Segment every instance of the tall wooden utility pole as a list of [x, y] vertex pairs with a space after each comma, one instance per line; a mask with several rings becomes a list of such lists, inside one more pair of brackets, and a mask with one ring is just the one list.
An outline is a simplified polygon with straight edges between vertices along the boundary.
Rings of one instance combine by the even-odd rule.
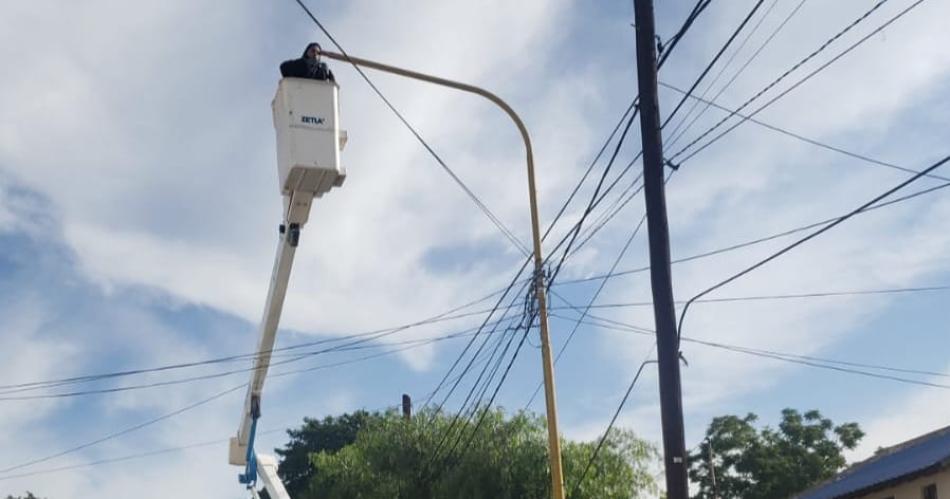
[[676, 320], [671, 279], [669, 238], [664, 187], [663, 161], [657, 86], [657, 66], [653, 0], [634, 0], [638, 81], [640, 101], [640, 116], [644, 171], [643, 175], [650, 250], [650, 269], [657, 342], [657, 350], [667, 497], [671, 499], [688, 499], [688, 486]]

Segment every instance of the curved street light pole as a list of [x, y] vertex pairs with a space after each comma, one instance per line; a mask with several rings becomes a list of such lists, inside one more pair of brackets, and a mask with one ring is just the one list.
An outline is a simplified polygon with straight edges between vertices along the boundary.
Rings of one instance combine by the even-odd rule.
[[553, 364], [550, 346], [541, 243], [533, 154], [530, 138], [527, 130], [521, 119], [507, 103], [493, 93], [475, 86], [351, 56], [321, 50], [323, 56], [348, 63], [460, 90], [482, 96], [500, 107], [512, 120], [520, 132], [525, 145], [534, 259], [534, 283], [538, 303], [546, 404], [550, 464], [552, 485], [552, 499], [563, 499], [563, 477], [558, 429]]

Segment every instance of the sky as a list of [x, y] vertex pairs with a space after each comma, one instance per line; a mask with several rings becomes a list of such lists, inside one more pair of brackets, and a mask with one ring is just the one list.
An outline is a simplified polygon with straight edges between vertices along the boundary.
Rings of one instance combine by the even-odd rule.
[[[247, 360], [36, 391], [10, 392], [10, 385], [249, 354], [254, 348], [282, 216], [271, 109], [281, 61], [297, 57], [310, 40], [331, 46], [295, 2], [120, 1], [52, 2], [43, 0], [0, 5], [0, 177], [0, 496], [30, 490], [43, 497], [245, 497], [225, 444], [239, 423]], [[410, 324], [468, 304], [507, 286], [524, 258], [349, 66], [331, 62], [340, 87], [341, 121], [350, 138], [341, 160], [348, 173], [346, 183], [315, 202], [297, 252], [277, 343], [278, 348]], [[347, 53], [477, 85], [502, 96], [525, 120], [535, 152], [541, 223], [549, 225], [637, 93], [632, 2], [360, 1], [307, 2]], [[950, 3], [889, 0], [745, 110], [752, 112], [903, 10], [911, 11], [755, 115], [761, 122], [872, 160], [918, 171], [945, 157], [950, 97]], [[753, 240], [846, 213], [912, 176], [747, 122], [681, 164], [666, 187], [673, 259]], [[683, 337], [756, 349], [929, 372], [865, 371], [949, 386], [947, 290], [694, 304], [684, 320]], [[837, 423], [857, 421], [868, 434], [849, 460], [946, 425], [950, 394], [943, 388], [822, 369], [686, 342], [682, 375], [687, 447], [698, 445], [712, 417], [755, 412], [763, 424], [776, 424], [782, 408], [817, 409]], [[855, 217], [708, 296], [714, 298], [950, 286], [950, 197], [937, 191]], [[419, 343], [478, 326], [491, 299], [460, 310], [484, 313], [397, 331], [354, 351], [325, 353], [272, 367], [263, 399], [260, 450], [281, 446], [287, 429], [310, 417], [395, 407], [407, 392], [420, 407], [462, 351], [469, 336]], [[524, 149], [515, 127], [502, 112], [477, 97], [380, 73], [366, 73], [459, 177], [523, 243], [530, 241]], [[872, 7], [870, 1], [767, 0], [696, 91], [733, 110]], [[566, 437], [592, 440], [602, 433], [641, 362], [654, 356], [652, 337], [605, 326], [604, 318], [649, 329], [654, 325], [649, 306], [593, 308], [556, 366], [559, 420]], [[566, 261], [553, 287], [551, 333], [554, 350], [560, 350], [575, 324], [570, 306], [588, 305], [601, 281], [568, 282], [608, 273], [643, 214], [643, 197], [622, 198], [642, 163], [616, 177], [639, 151], [638, 121], [627, 135], [607, 178], [621, 180], [584, 224], [589, 228], [613, 205], [620, 211]], [[663, 84], [688, 89], [756, 2], [714, 0], [677, 46], [658, 76]], [[674, 295], [683, 301], [795, 240], [792, 236], [672, 266]], [[543, 400], [531, 396], [541, 377], [537, 329], [531, 330], [494, 402], [510, 410], [544, 411]], [[655, 364], [638, 381], [617, 423], [658, 444], [661, 432]], [[650, 302], [648, 272], [608, 279], [594, 305]], [[546, 255], [582, 215], [607, 158], [597, 165], [544, 244]], [[668, 158], [725, 115], [711, 108], [677, 138], [676, 127], [692, 107], [688, 101], [663, 133]], [[658, 0], [657, 33], [668, 43], [692, 4]], [[633, 238], [616, 270], [638, 269], [648, 263], [646, 229]], [[165, 386], [68, 397], [51, 394], [169, 382]], [[678, 104], [680, 94], [661, 86], [659, 106], [664, 117]], [[457, 410], [476, 370], [445, 403]], [[897, 195], [942, 184], [925, 176]], [[175, 381], [235, 371], [199, 381]], [[950, 178], [950, 166], [932, 173]]]

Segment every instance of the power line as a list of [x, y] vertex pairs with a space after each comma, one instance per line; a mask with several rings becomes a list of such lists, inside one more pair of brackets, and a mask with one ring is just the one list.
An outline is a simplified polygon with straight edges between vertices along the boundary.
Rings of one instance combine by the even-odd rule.
[[646, 365], [650, 363], [656, 363], [656, 360], [644, 360], [641, 364], [636, 374], [627, 389], [622, 399], [614, 413], [605, 431], [599, 440], [595, 449], [584, 468], [580, 476], [576, 481], [571, 493], [569, 497], [573, 497], [578, 490], [591, 467], [596, 460], [617, 419]]
[[[575, 225], [573, 234], [553, 274], [556, 278], [566, 257], [570, 256], [572, 244], [579, 233], [583, 222], [596, 205], [602, 200], [625, 174], [640, 156], [642, 152], [637, 155], [617, 177], [605, 191], [601, 197], [597, 199], [600, 188], [620, 148], [619, 142], [613, 156], [608, 164], [581, 220]], [[629, 196], [625, 195], [637, 184], [636, 180], [615, 200], [614, 205], [623, 200], [619, 207], [615, 209], [611, 207], [605, 212], [606, 218], [601, 217], [602, 221], [591, 229], [578, 247], [583, 246], [631, 200], [636, 196], [640, 189]], [[759, 0], [742, 22], [696, 80], [690, 91], [695, 89], [716, 63], [762, 4], [765, 0]], [[658, 64], [658, 69], [663, 65], [672, 50], [702, 11], [709, 5], [709, 1], [700, 0], [696, 5], [679, 31], [674, 37], [670, 47], [663, 53]], [[668, 117], [663, 126], [676, 114], [686, 99], [686, 96]], [[634, 114], [626, 127], [629, 128], [635, 116]]]
[[[637, 114], [638, 110], [636, 104], [637, 98], [629, 106], [620, 121], [614, 128], [579, 182], [561, 208], [558, 213], [545, 232], [544, 237], [545, 239], [556, 223], [565, 211], [568, 205], [575, 195], [609, 144], [624, 119], [633, 111], [621, 136], [599, 182], [598, 183], [583, 216], [572, 227], [549, 254], [545, 259], [545, 265], [549, 261], [552, 255], [567, 241], [569, 246], [576, 236], [584, 221], [591, 211], [603, 197], [603, 194], [598, 200], [597, 195], [622, 145], [627, 132]], [[476, 338], [473, 337], [469, 344], [462, 351], [443, 378], [434, 392], [439, 392], [446, 379], [451, 374], [464, 357], [468, 350], [474, 342]], [[530, 257], [524, 261], [515, 277], [503, 293], [496, 305], [497, 308], [504, 299], [504, 297], [510, 290], [517, 281], [523, 271], [530, 262]], [[438, 408], [441, 408], [454, 390], [454, 385]], [[604, 195], [616, 184], [616, 180], [605, 190]], [[565, 250], [565, 254], [561, 259], [561, 263], [567, 254]], [[425, 405], [430, 402], [426, 399]], [[464, 372], [468, 372], [466, 368]]]
[[[779, 300], [836, 297], [847, 297], [873, 295], [894, 294], [942, 291], [950, 290], [950, 285], [935, 286], [857, 290], [802, 293], [784, 294], [775, 294], [729, 297], [705, 299], [697, 300], [693, 303], [718, 303]], [[592, 305], [588, 308], [599, 309], [643, 307], [652, 306], [652, 302], [648, 301], [615, 303], [596, 305]], [[573, 309], [571, 307], [552, 307], [551, 310]], [[685, 300], [676, 300], [676, 304], [684, 304]]]
[[[671, 264], [684, 263], [734, 251], [791, 235], [799, 232], [826, 225], [840, 218], [839, 215], [777, 233], [692, 255], [672, 260]], [[913, 199], [926, 194], [950, 187], [950, 182], [934, 186], [866, 208], [862, 213], [868, 212]], [[560, 285], [574, 284], [604, 279], [609, 277], [634, 274], [648, 271], [650, 267], [640, 267], [607, 274], [604, 274], [570, 280], [565, 280], [558, 283]]]
[[[598, 195], [605, 179], [620, 150], [623, 140], [635, 117], [635, 113], [631, 117], [598, 184], [582, 217], [573, 229], [573, 234], [552, 273], [548, 287], [550, 292], [550, 286], [557, 277], [565, 260], [575, 252], [571, 252], [571, 246], [580, 232], [583, 222], [596, 206], [626, 173], [641, 155], [642, 151], [628, 164], [598, 199]], [[669, 48], [662, 54], [658, 63], [658, 68], [664, 64], [672, 51], [685, 34], [702, 11], [709, 5], [710, 1], [699, 0], [675, 36]], [[615, 210], [607, 209], [608, 216], [593, 227], [579, 245], [577, 249], [583, 246], [631, 200], [642, 190], [642, 186], [632, 194]], [[742, 29], [764, 0], [760, 0], [740, 25], [717, 55], [698, 78], [694, 86], [698, 84]], [[631, 244], [646, 218], [645, 214], [617, 258], [611, 271], [613, 271]], [[569, 344], [577, 330], [579, 323], [577, 323], [560, 350], [555, 361], [555, 365]], [[590, 302], [592, 305], [605, 285], [606, 281], [604, 281]], [[535, 390], [528, 403], [529, 406], [539, 390]], [[628, 190], [632, 188], [642, 176], [642, 174], [633, 182]], [[626, 194], [622, 193], [618, 200], [623, 198]]]
[[[105, 459], [72, 465], [58, 467], [4, 476], [0, 476], [0, 481], [53, 473], [96, 466], [104, 464], [109, 464], [182, 451], [197, 448], [228, 443], [228, 438], [196, 443], [182, 446], [160, 449], [118, 457]], [[272, 430], [258, 433], [260, 435], [277, 432], [283, 430]]]
[[[770, 5], [756, 23], [739, 44], [736, 49], [715, 76], [706, 87], [702, 93], [702, 97], [705, 97], [725, 73], [735, 59], [742, 51], [746, 45], [759, 28], [774, 9], [779, 0], [772, 0]], [[679, 122], [670, 133], [672, 137], [693, 114], [694, 110], [698, 107], [699, 103], [694, 101], [683, 118]]]
[[658, 64], [658, 68], [662, 66], [683, 37], [689, 30], [693, 24], [707, 7], [711, 4], [711, 0], [698, 0], [680, 28], [671, 38], [668, 46], [663, 50], [659, 57]]
[[[147, 368], [99, 373], [70, 377], [4, 385], [0, 385], [0, 393], [8, 393], [43, 388], [48, 388], [77, 383], [82, 383], [149, 373], [160, 372], [237, 361], [253, 360], [265, 352], [260, 352], [227, 356], [183, 363], [178, 363]], [[395, 333], [422, 326], [479, 315], [489, 310], [455, 314], [461, 310], [473, 306], [501, 293], [501, 289], [480, 298], [433, 316], [403, 325], [319, 340], [298, 343], [284, 347], [271, 349], [268, 353], [282, 353], [309, 347], [353, 339], [364, 338], [375, 339]]]
[[[831, 59], [823, 64], [752, 112], [748, 117], [753, 117], [831, 65], [897, 20], [921, 4], [925, 0], [918, 0], [894, 16], [851, 45]], [[783, 79], [826, 48], [852, 28], [864, 20], [887, 0], [881, 0], [864, 14], [809, 55], [740, 106], [736, 111], [740, 111], [773, 87]], [[679, 163], [686, 162], [700, 152], [708, 147], [748, 120], [742, 119], [684, 157]], [[675, 159], [720, 126], [732, 116], [730, 115], [720, 121], [673, 155], [670, 159]]]
[[[438, 392], [446, 382], [454, 370], [462, 360], [477, 338], [477, 333], [466, 345], [451, 366], [437, 386], [433, 393]], [[498, 300], [486, 319], [490, 318], [501, 305], [503, 301], [519, 279], [521, 274], [530, 262], [530, 258], [525, 260], [521, 267], [515, 276], [511, 281]], [[439, 410], [443, 407], [460, 382], [461, 378], [453, 384], [449, 392], [439, 405]], [[463, 375], [468, 372], [475, 357], [474, 355], [473, 358], [463, 370]], [[525, 281], [520, 289], [513, 299], [516, 299], [525, 288], [528, 281]], [[431, 396], [425, 400], [424, 405], [428, 405], [431, 400]], [[485, 340], [478, 350], [479, 352], [485, 346]], [[484, 327], [484, 323], [479, 330]]]
[[4, 474], [13, 471], [61, 457], [128, 434], [163, 421], [211, 402], [236, 391], [244, 388], [248, 385], [245, 383], [227, 389], [176, 410], [146, 421], [109, 434], [103, 437], [51, 454], [38, 458], [33, 459], [20, 464], [0, 469], [0, 474]]
[[[183, 384], [220, 378], [262, 369], [262, 367], [251, 367], [164, 381], [117, 387], [84, 390], [49, 394], [8, 396], [17, 391], [0, 393], [0, 401], [18, 401], [69, 398], [92, 395], [107, 394]], [[470, 328], [465, 330], [429, 338], [391, 342], [387, 345], [409, 345], [408, 347], [384, 352], [357, 359], [362, 360], [374, 358], [428, 345], [447, 340], [477, 334], [477, 328]], [[278, 366], [298, 362], [319, 355], [328, 353], [343, 352], [384, 347], [388, 344], [374, 344], [362, 345], [354, 343], [365, 343], [370, 340], [362, 340], [351, 344], [338, 346], [316, 351], [301, 353], [289, 359], [270, 363], [268, 367]], [[277, 377], [293, 373], [304, 372], [350, 364], [353, 360], [332, 364], [275, 374], [270, 377]], [[503, 319], [492, 323], [502, 323]], [[491, 335], [496, 333], [492, 332], [486, 333]]]
[[758, 0], [740, 24], [701, 73], [695, 80], [690, 88], [663, 123], [660, 128], [665, 128], [668, 123], [678, 112], [688, 99], [688, 96], [692, 93], [718, 61], [739, 34], [761, 6], [765, 0]]
[[[933, 371], [899, 368], [891, 366], [853, 362], [823, 358], [745, 347], [719, 342], [713, 342], [682, 336], [681, 341], [734, 352], [817, 368], [842, 372], [879, 379], [884, 379], [901, 383], [945, 389], [950, 389], [950, 385], [947, 385], [909, 378], [881, 374], [843, 366], [861, 367], [876, 370], [908, 373], [931, 376], [950, 377], [950, 375]], [[588, 314], [589, 318], [601, 322], [593, 322], [585, 320], [586, 324], [612, 330], [628, 332], [651, 337], [656, 334], [650, 329], [599, 316]], [[551, 315], [567, 320], [575, 320], [572, 318], [553, 313]]]
[[636, 108], [637, 104], [638, 98], [634, 98], [603, 144], [572, 191], [548, 226], [541, 240], [545, 241], [548, 235], [564, 213], [569, 204], [574, 198], [601, 157], [620, 128], [627, 119], [628, 114]]
[[568, 256], [571, 257], [579, 251], [605, 226], [618, 214], [642, 191], [643, 187], [640, 181], [642, 178], [642, 171], [634, 180], [604, 211], [588, 228], [583, 235], [581, 240]]
[[[745, 71], [748, 67], [783, 29], [787, 24], [799, 11], [804, 4], [806, 0], [801, 0], [796, 6], [771, 33], [748, 59], [743, 64], [713, 97], [709, 100], [713, 101], [725, 92]], [[707, 105], [677, 134], [677, 130], [686, 120], [690, 113], [682, 121], [671, 133], [672, 138], [668, 146], [671, 147], [677, 143], [693, 125], [707, 111], [709, 106]], [[714, 85], [710, 83], [710, 89]], [[706, 97], [704, 92], [702, 97]]]
[[[484, 420], [487, 413], [487, 409], [494, 401], [501, 387], [506, 380], [512, 366], [518, 356], [530, 330], [530, 327], [525, 327], [520, 340], [502, 376], [496, 385], [491, 397], [482, 412], [465, 446], [463, 446], [463, 453], [467, 451], [471, 442]], [[443, 460], [454, 453], [464, 433], [464, 427], [460, 427], [456, 440], [443, 457]], [[433, 463], [438, 459], [440, 445], [433, 454], [431, 459], [424, 469], [428, 470]], [[480, 403], [475, 403], [471, 415], [476, 413], [480, 407]], [[516, 334], [512, 334], [505, 348], [506, 352]], [[497, 362], [494, 370], [496, 373], [500, 362]], [[499, 356], [499, 361], [504, 357]], [[445, 434], [450, 434], [448, 429]], [[491, 378], [495, 377], [493, 372]], [[488, 385], [486, 382], [486, 389]]]
[[[477, 196], [444, 161], [414, 127], [379, 89], [358, 65], [350, 63], [364, 80], [428, 152], [451, 178], [456, 182], [476, 205], [520, 252], [530, 256], [531, 252]], [[326, 37], [330, 40], [343, 56], [349, 60], [348, 54], [310, 10], [301, 0], [295, 0]]]
[[766, 355], [776, 357], [783, 357], [778, 360], [786, 360], [795, 359], [826, 364], [855, 367], [885, 371], [945, 378], [950, 378], [950, 374], [943, 372], [915, 369], [902, 368], [875, 364], [830, 359], [812, 356], [745, 347], [723, 344], [706, 340], [690, 339], [689, 342], [730, 350], [741, 353], [758, 354]]
[[[13, 471], [52, 460], [99, 444], [128, 434], [141, 429], [158, 423], [211, 402], [237, 390], [245, 388], [247, 384], [242, 384], [214, 394], [209, 397], [171, 412], [82, 444], [69, 448], [65, 450], [0, 470], [0, 475]], [[395, 349], [359, 358], [341, 362], [331, 365], [325, 365], [273, 374], [273, 378], [345, 365], [396, 353], [446, 339], [447, 337], [426, 340], [401, 348]], [[20, 475], [0, 476], [0, 480], [14, 478], [53, 471], [60, 471], [56, 469], [29, 473]], [[66, 467], [67, 470], [73, 467]], [[133, 458], [129, 457], [121, 460]]]
[[[629, 168], [633, 162], [622, 172], [603, 195], [598, 198], [599, 193], [608, 173], [618, 154], [627, 132], [637, 114], [636, 110], [631, 116], [610, 160], [607, 165], [581, 218], [571, 229], [570, 238], [558, 263], [552, 273], [551, 280], [555, 279], [566, 258], [570, 253], [571, 246], [580, 232], [583, 222], [596, 206]], [[672, 49], [702, 10], [709, 2], [700, 0], [693, 12], [684, 24], [670, 48], [671, 50], [666, 52], [665, 57], [669, 55]], [[525, 334], [522, 338], [491, 398], [488, 404], [490, 406], [502, 385], [527, 336], [529, 328], [526, 328]], [[473, 438], [488, 411], [483, 411], [469, 439]], [[460, 441], [462, 435], [460, 432], [455, 445]], [[660, 64], [666, 61], [664, 57]]]
[[938, 168], [950, 160], [950, 156], [946, 156], [922, 171], [869, 200], [857, 208], [806, 236], [784, 247], [778, 251], [735, 274], [706, 289], [689, 299], [684, 306], [677, 329], [678, 335], [682, 335], [682, 329], [687, 312], [692, 302], [732, 282], [774, 260], [804, 243], [824, 233], [860, 213], [865, 211], [876, 203], [916, 181], [925, 175]]
[[[835, 146], [802, 135], [751, 117], [751, 115], [744, 115], [735, 110], [725, 107], [712, 100], [706, 100], [700, 97], [690, 96], [695, 100], [716, 108], [768, 129], [809, 144], [856, 159], [872, 164], [897, 170], [909, 173], [919, 173], [916, 170], [895, 164], [879, 160]], [[659, 81], [660, 85], [685, 95], [685, 91], [673, 85]], [[927, 177], [950, 182], [950, 178], [932, 174], [928, 174]]]

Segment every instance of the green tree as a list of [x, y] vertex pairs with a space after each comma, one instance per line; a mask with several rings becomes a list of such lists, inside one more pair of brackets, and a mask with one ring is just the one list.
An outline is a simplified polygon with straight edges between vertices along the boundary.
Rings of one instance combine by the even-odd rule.
[[[452, 426], [452, 417], [424, 410], [408, 422], [393, 411], [371, 421], [359, 432], [355, 442], [336, 452], [326, 451], [315, 453], [311, 457], [315, 470], [309, 490], [300, 495], [300, 499], [340, 499], [344, 498], [379, 499], [407, 498], [418, 499], [544, 498], [550, 495], [550, 482], [547, 465], [547, 435], [543, 418], [521, 412], [507, 418], [501, 410], [488, 410], [481, 425], [463, 420]], [[612, 431], [597, 459], [572, 498], [628, 498], [656, 492], [655, 483], [647, 467], [658, 459], [655, 449], [628, 431]], [[566, 485], [570, 492], [593, 452], [595, 444], [565, 441], [562, 446]]]
[[358, 432], [366, 426], [368, 422], [383, 417], [378, 413], [371, 413], [364, 411], [358, 411], [337, 417], [327, 417], [322, 420], [304, 418], [304, 424], [298, 429], [287, 430], [290, 441], [283, 449], [274, 449], [281, 459], [278, 472], [290, 496], [296, 498], [308, 488], [311, 479], [318, 470], [311, 462], [310, 454], [322, 452], [336, 452], [355, 441]]
[[15, 496], [9, 495], [5, 498], [7, 499], [40, 499], [31, 492], [27, 491], [25, 496]]
[[707, 455], [706, 445], [711, 445], [714, 452], [713, 466], [719, 498], [769, 499], [787, 498], [821, 481], [831, 477], [846, 465], [842, 452], [846, 449], [853, 449], [864, 435], [857, 423], [847, 423], [837, 426], [814, 409], [803, 414], [793, 409], [784, 409], [778, 430], [766, 427], [758, 431], [753, 425], [758, 416], [751, 413], [742, 418], [732, 415], [714, 418], [707, 430], [705, 444], [689, 456], [689, 475], [692, 482], [700, 485], [695, 499], [715, 498]]

